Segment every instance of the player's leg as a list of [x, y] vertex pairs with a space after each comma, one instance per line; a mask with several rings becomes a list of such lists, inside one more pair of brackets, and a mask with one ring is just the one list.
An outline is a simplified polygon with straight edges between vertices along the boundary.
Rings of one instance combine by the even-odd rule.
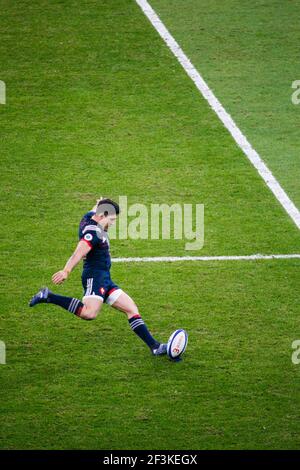
[[138, 307], [130, 296], [120, 289], [115, 289], [112, 293], [108, 293], [108, 296], [106, 300], [106, 303], [110, 305], [114, 308], [126, 314], [128, 320], [133, 317], [137, 315], [139, 315]]
[[101, 272], [91, 272], [85, 273], [82, 274], [82, 283], [84, 291], [84, 295], [82, 302], [76, 298], [58, 295], [50, 291], [47, 287], [40, 290], [31, 300], [29, 305], [32, 307], [39, 303], [48, 303], [60, 306], [79, 317], [86, 320], [92, 320], [97, 316], [102, 306], [104, 299], [105, 286], [107, 282], [105, 275]]
[[52, 292], [46, 287], [40, 290], [31, 300], [29, 305], [32, 307], [40, 303], [48, 303], [60, 306], [71, 313], [83, 319], [88, 320], [95, 319], [101, 309], [103, 302], [103, 297], [94, 295], [84, 297], [82, 302], [78, 299], [73, 297], [69, 297], [56, 294]]
[[82, 309], [76, 314], [82, 319], [87, 320], [92, 320], [96, 318], [99, 313], [101, 309], [103, 304], [103, 300], [101, 297], [97, 296], [91, 296], [87, 297], [83, 297], [83, 305]]
[[52, 292], [46, 287], [41, 289], [38, 293], [33, 296], [29, 304], [30, 308], [34, 306], [41, 303], [48, 303], [52, 304], [57, 305], [68, 311], [73, 314], [78, 315], [84, 305], [79, 299], [73, 297], [69, 297], [56, 294]]
[[106, 302], [114, 308], [126, 314], [130, 326], [133, 332], [143, 340], [151, 350], [154, 355], [161, 355], [166, 353], [166, 345], [157, 341], [151, 334], [148, 329], [144, 322], [139, 313], [138, 307], [129, 295], [124, 292], [120, 289], [114, 289], [112, 293], [107, 293], [109, 294], [106, 300]]

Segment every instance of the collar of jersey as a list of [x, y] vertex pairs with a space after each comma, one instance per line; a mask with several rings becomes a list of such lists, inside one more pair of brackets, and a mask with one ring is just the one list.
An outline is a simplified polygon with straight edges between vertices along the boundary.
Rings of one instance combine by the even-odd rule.
[[[104, 228], [103, 227], [100, 223], [95, 221], [95, 220], [91, 218], [90, 221], [90, 222], [95, 224], [95, 225], [99, 226], [102, 231], [105, 232]], [[97, 213], [92, 214], [94, 215]]]

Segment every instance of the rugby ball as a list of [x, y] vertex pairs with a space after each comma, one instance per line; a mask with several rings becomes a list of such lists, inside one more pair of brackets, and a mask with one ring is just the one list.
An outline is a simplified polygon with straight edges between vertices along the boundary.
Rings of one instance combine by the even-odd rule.
[[181, 329], [179, 329], [174, 332], [173, 332], [168, 341], [167, 348], [167, 353], [170, 359], [174, 360], [178, 360], [180, 357], [184, 352], [186, 348], [188, 340], [188, 336], [185, 330]]

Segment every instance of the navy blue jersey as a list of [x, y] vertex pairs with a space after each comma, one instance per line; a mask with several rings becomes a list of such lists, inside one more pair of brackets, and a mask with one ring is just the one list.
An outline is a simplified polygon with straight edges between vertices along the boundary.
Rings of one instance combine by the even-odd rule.
[[100, 224], [99, 224], [91, 218], [95, 213], [93, 210], [84, 215], [80, 222], [79, 229], [79, 240], [85, 241], [91, 248], [91, 249], [84, 259], [83, 270], [96, 271], [100, 270], [109, 271], [111, 266], [111, 259], [109, 249], [109, 240], [107, 232], [103, 230]]

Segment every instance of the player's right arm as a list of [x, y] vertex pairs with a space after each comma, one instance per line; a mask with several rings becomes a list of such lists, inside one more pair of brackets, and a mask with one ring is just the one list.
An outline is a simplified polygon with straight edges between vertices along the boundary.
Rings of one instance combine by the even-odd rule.
[[75, 267], [88, 253], [91, 249], [92, 248], [91, 244], [86, 243], [84, 239], [80, 240], [74, 252], [67, 262], [63, 270], [59, 271], [52, 276], [52, 280], [54, 284], [59, 284], [66, 280], [69, 275], [71, 272]]

